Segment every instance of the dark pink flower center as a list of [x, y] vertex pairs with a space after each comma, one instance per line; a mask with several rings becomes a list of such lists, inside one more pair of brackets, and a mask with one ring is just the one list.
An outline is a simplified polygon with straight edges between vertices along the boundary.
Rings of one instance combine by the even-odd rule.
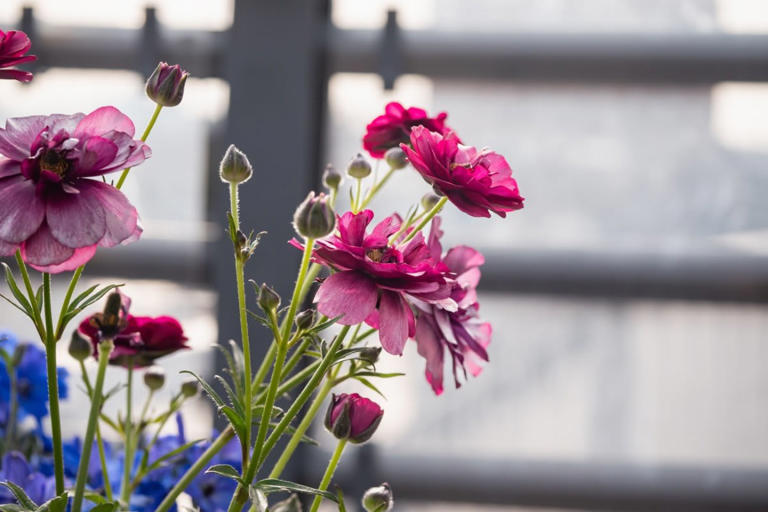
[[54, 173], [63, 179], [72, 166], [71, 162], [67, 159], [64, 156], [61, 152], [53, 149], [45, 149], [42, 154], [39, 161], [40, 169], [43, 171], [48, 171]]
[[376, 247], [374, 248], [370, 248], [366, 250], [366, 256], [372, 261], [379, 263], [387, 263], [396, 262], [397, 260], [394, 250], [390, 247]]

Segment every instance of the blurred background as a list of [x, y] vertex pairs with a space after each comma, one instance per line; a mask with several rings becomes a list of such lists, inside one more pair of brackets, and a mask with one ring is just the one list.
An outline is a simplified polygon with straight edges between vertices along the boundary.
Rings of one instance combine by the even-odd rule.
[[[423, 362], [412, 343], [402, 358], [387, 357], [383, 368], [409, 374], [384, 384], [386, 415], [373, 443], [348, 452], [338, 476], [350, 498], [385, 479], [393, 484], [398, 511], [519, 510], [523, 507], [593, 510], [767, 510], [768, 502], [768, 132], [768, 3], [760, 0], [350, 0], [320, 1], [175, 0], [104, 2], [78, 0], [2, 0], [0, 27], [25, 29], [39, 58], [31, 85], [0, 81], [0, 117], [84, 111], [111, 103], [130, 115], [141, 130], [154, 108], [143, 94], [143, 82], [159, 59], [181, 64], [192, 73], [181, 106], [164, 110], [150, 138], [154, 157], [133, 172], [124, 190], [142, 214], [146, 232], [139, 244], [99, 253], [87, 271], [93, 282], [124, 282], [137, 314], [178, 316], [196, 349], [165, 359], [172, 390], [182, 367], [211, 374], [219, 364], [213, 344], [237, 335], [231, 256], [223, 235], [226, 190], [216, 176], [216, 163], [230, 142], [246, 151], [257, 172], [243, 191], [244, 225], [269, 231], [248, 270], [251, 278], [272, 283], [287, 297], [300, 255], [284, 243], [292, 234], [288, 218], [329, 161], [341, 169], [358, 150], [365, 126], [391, 100], [449, 114], [448, 123], [471, 145], [491, 147], [508, 158], [526, 201], [525, 209], [504, 219], [473, 219], [449, 207], [444, 214], [447, 244], [471, 243], [488, 256], [480, 291], [481, 315], [495, 326], [489, 364], [481, 376], [436, 398], [423, 378]], [[397, 174], [373, 207], [380, 215], [407, 210], [428, 188], [412, 171]], [[204, 398], [185, 412], [192, 437], [207, 434], [215, 420]], [[291, 473], [298, 481], [316, 482], [326, 457], [309, 448]], [[0, 325], [32, 339], [34, 331], [8, 304], [1, 304]], [[76, 390], [64, 406], [65, 428], [74, 435], [82, 418], [83, 395]], [[333, 444], [318, 430], [323, 450]]]

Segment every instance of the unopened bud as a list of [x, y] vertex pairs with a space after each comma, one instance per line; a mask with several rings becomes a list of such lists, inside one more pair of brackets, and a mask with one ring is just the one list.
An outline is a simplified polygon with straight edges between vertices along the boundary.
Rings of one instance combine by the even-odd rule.
[[73, 331], [68, 349], [69, 354], [75, 359], [79, 361], [83, 361], [91, 355], [93, 351], [91, 344], [87, 339], [80, 334], [78, 330]]
[[393, 506], [393, 494], [391, 488], [388, 483], [384, 482], [382, 485], [368, 489], [364, 494], [362, 500], [362, 504], [366, 512], [386, 512], [392, 510]]
[[398, 170], [403, 168], [408, 165], [408, 161], [406, 153], [399, 147], [393, 147], [386, 151], [384, 158], [387, 163], [391, 169]]
[[339, 395], [333, 395], [326, 414], [324, 425], [337, 439], [347, 439], [352, 443], [357, 444], [362, 443], [370, 439], [378, 427], [383, 416], [383, 410], [374, 402], [355, 393], [351, 394], [343, 393]]
[[306, 238], [310, 238], [315, 239], [324, 237], [330, 234], [334, 230], [336, 223], [336, 216], [330, 204], [327, 196], [323, 192], [316, 196], [312, 190], [303, 202], [299, 205], [294, 214], [294, 227], [298, 234]]
[[424, 211], [430, 211], [436, 206], [440, 199], [439, 197], [433, 194], [427, 193], [421, 199], [421, 204]]
[[367, 362], [367, 363], [374, 364], [378, 361], [382, 348], [380, 347], [366, 347], [361, 350], [359, 355], [360, 359]]
[[258, 304], [265, 312], [274, 310], [279, 307], [281, 300], [280, 296], [271, 288], [265, 283], [261, 285], [259, 292]]
[[114, 291], [108, 295], [102, 315], [98, 320], [98, 326], [102, 338], [111, 338], [118, 334], [122, 329], [122, 324], [125, 314], [123, 307], [123, 295], [118, 291]]
[[301, 502], [299, 498], [296, 494], [293, 494], [287, 499], [279, 502], [270, 507], [269, 510], [271, 512], [301, 512], [303, 511]]
[[223, 182], [234, 184], [239, 184], [247, 181], [252, 176], [253, 172], [252, 167], [246, 155], [235, 146], [231, 144], [226, 151], [220, 163], [219, 170], [220, 177]]
[[362, 154], [358, 153], [356, 157], [350, 162], [347, 168], [347, 172], [350, 176], [354, 178], [361, 179], [369, 176], [372, 170], [370, 163], [364, 158]]
[[323, 176], [323, 182], [326, 187], [331, 190], [337, 190], [342, 180], [342, 175], [330, 164], [328, 164], [325, 169]]
[[191, 378], [184, 381], [181, 385], [181, 392], [184, 396], [189, 398], [194, 396], [198, 393], [199, 389], [199, 383], [195, 378]]
[[296, 317], [295, 322], [298, 329], [303, 330], [309, 329], [313, 325], [315, 318], [315, 310], [310, 308], [299, 313]]
[[165, 379], [165, 372], [163, 368], [156, 365], [152, 366], [145, 371], [143, 378], [145, 384], [150, 390], [154, 391], [160, 389], [164, 385]]
[[189, 73], [185, 71], [178, 65], [169, 65], [165, 62], [160, 62], [147, 81], [145, 89], [148, 97], [156, 103], [163, 106], [168, 107], [176, 106], [182, 101], [186, 79], [189, 77]]

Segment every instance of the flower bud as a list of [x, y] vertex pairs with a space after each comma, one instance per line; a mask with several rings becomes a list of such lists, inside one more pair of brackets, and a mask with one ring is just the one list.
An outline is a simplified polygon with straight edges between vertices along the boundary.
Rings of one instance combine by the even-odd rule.
[[334, 229], [336, 225], [336, 216], [328, 200], [328, 198], [323, 192], [316, 196], [312, 190], [306, 198], [298, 207], [295, 212], [293, 221], [294, 227], [298, 234], [306, 238], [311, 238], [315, 239], [324, 237], [330, 234]]
[[261, 286], [259, 291], [258, 304], [265, 312], [274, 310], [278, 308], [281, 302], [281, 298], [274, 290], [264, 283]]
[[126, 324], [127, 320], [127, 312], [130, 305], [130, 299], [118, 290], [113, 292], [108, 295], [104, 309], [102, 313], [92, 315], [91, 321], [95, 324], [98, 329], [101, 338], [112, 338], [122, 331]]
[[350, 176], [354, 178], [361, 179], [369, 176], [372, 170], [370, 163], [364, 158], [362, 154], [358, 153], [356, 157], [350, 162], [347, 168], [347, 172]]
[[223, 182], [234, 184], [239, 184], [248, 181], [253, 173], [252, 167], [246, 155], [235, 146], [231, 144], [226, 151], [220, 163], [219, 170], [220, 177]]
[[385, 482], [379, 486], [368, 489], [364, 494], [362, 500], [362, 504], [366, 512], [386, 512], [392, 510], [393, 506], [393, 494], [391, 488], [388, 483]]
[[378, 427], [384, 411], [374, 402], [355, 393], [351, 394], [343, 393], [339, 395], [333, 395], [325, 417], [325, 426], [337, 439], [346, 439], [355, 444], [362, 443], [370, 439]]
[[193, 397], [198, 393], [199, 389], [199, 383], [195, 378], [191, 378], [184, 381], [181, 385], [181, 392], [185, 397], [189, 398]]
[[160, 62], [147, 81], [145, 90], [149, 98], [158, 104], [167, 107], [172, 107], [177, 105], [182, 101], [186, 79], [189, 77], [189, 73], [185, 71], [178, 65], [169, 65], [165, 62]]
[[165, 379], [165, 372], [163, 368], [159, 366], [155, 365], [147, 369], [144, 374], [143, 379], [145, 384], [150, 390], [154, 391], [160, 389], [164, 385]]
[[393, 147], [386, 151], [384, 156], [385, 160], [391, 169], [398, 170], [403, 168], [408, 165], [408, 161], [406, 153], [399, 147]]
[[421, 199], [421, 204], [425, 211], [429, 211], [433, 209], [439, 201], [440, 199], [439, 197], [433, 194], [427, 193]]
[[306, 330], [310, 328], [313, 324], [315, 319], [315, 313], [314, 309], [310, 308], [305, 310], [301, 312], [296, 316], [295, 323], [299, 330]]
[[359, 355], [360, 359], [370, 364], [374, 364], [378, 361], [382, 348], [380, 347], [365, 347], [360, 351]]
[[342, 181], [342, 175], [330, 164], [328, 164], [325, 169], [323, 176], [323, 182], [326, 187], [331, 190], [337, 190]]
[[291, 494], [291, 496], [287, 499], [274, 504], [269, 509], [270, 512], [301, 512], [303, 511], [301, 502], [299, 498], [296, 494]]
[[87, 339], [80, 334], [78, 330], [74, 330], [72, 334], [68, 350], [69, 354], [75, 359], [79, 361], [83, 361], [91, 355], [93, 351], [91, 344]]

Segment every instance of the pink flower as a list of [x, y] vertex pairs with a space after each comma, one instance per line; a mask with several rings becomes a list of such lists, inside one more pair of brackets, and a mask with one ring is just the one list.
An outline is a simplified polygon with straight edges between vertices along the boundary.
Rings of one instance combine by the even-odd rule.
[[185, 343], [188, 339], [184, 334], [181, 325], [176, 319], [169, 316], [150, 317], [129, 315], [129, 311], [131, 300], [121, 293], [122, 304], [119, 315], [110, 317], [114, 324], [106, 325], [106, 315], [99, 313], [94, 314], [82, 321], [79, 327], [80, 333], [89, 339], [93, 347], [94, 356], [98, 358], [98, 344], [106, 337], [113, 337], [114, 348], [110, 355], [110, 364], [138, 368], [148, 366], [156, 359], [182, 349], [190, 348]]
[[[459, 373], [463, 372], [465, 379], [467, 370], [475, 377], [483, 371], [481, 364], [489, 359], [486, 350], [491, 340], [491, 324], [478, 320], [478, 307], [476, 288], [480, 278], [480, 267], [485, 261], [481, 253], [468, 246], [458, 246], [449, 250], [442, 259], [449, 272], [455, 276], [451, 297], [459, 307], [454, 310], [447, 310], [439, 305], [411, 299], [416, 311], [415, 339], [418, 346], [418, 351], [426, 360], [426, 377], [434, 392], [439, 395], [443, 392], [443, 372], [445, 351], [451, 356], [455, 385], [460, 388]], [[439, 228], [441, 219], [437, 216], [433, 221], [429, 242], [429, 246], [434, 257], [439, 258], [442, 250], [439, 239], [442, 234]]]
[[445, 136], [422, 127], [418, 126], [411, 131], [410, 140], [412, 148], [402, 143], [401, 148], [406, 152], [412, 165], [437, 192], [444, 195], [462, 211], [476, 217], [490, 217], [491, 211], [502, 217], [506, 217], [506, 213], [523, 208], [523, 199], [519, 194], [517, 183], [511, 176], [512, 171], [504, 157], [486, 149], [479, 151], [474, 147], [461, 145], [459, 140], [450, 134]]
[[367, 125], [363, 143], [364, 148], [375, 158], [383, 157], [387, 149], [397, 146], [402, 143], [408, 143], [411, 130], [414, 126], [424, 126], [429, 130], [444, 134], [448, 133], [449, 129], [445, 125], [446, 113], [441, 113], [435, 118], [428, 117], [425, 110], [414, 107], [406, 109], [398, 102], [392, 102], [386, 105], [384, 114], [377, 117]]
[[23, 82], [29, 82], [33, 77], [32, 73], [14, 69], [6, 69], [19, 64], [36, 60], [37, 57], [33, 55], [23, 55], [31, 49], [31, 42], [28, 36], [24, 32], [18, 31], [13, 31], [4, 32], [0, 29], [0, 79], [14, 79]]
[[[341, 316], [339, 324], [354, 325], [363, 321], [378, 329], [383, 348], [389, 353], [400, 355], [407, 339], [415, 333], [414, 317], [406, 298], [411, 297], [427, 302], [450, 300], [451, 285], [431, 258], [423, 237], [420, 233], [403, 246], [388, 246], [388, 238], [397, 232], [401, 224], [399, 217], [391, 216], [379, 223], [369, 235], [365, 231], [373, 216], [373, 211], [365, 210], [357, 214], [347, 212], [338, 219], [338, 234], [319, 240], [313, 254], [313, 261], [328, 266], [336, 271], [323, 282], [314, 298], [319, 312], [331, 318]], [[302, 248], [300, 243], [293, 239], [292, 245]]]
[[94, 254], [97, 246], [110, 247], [137, 239], [141, 233], [136, 210], [122, 193], [101, 179], [102, 175], [137, 165], [152, 154], [146, 143], [134, 139], [134, 126], [129, 118], [113, 107], [102, 107], [89, 114], [34, 116], [8, 119], [4, 129], [0, 128], [0, 255], [8, 255], [20, 249], [24, 260], [37, 270], [55, 273], [74, 269], [88, 261]]
[[383, 416], [383, 411], [379, 405], [372, 401], [355, 393], [349, 394], [343, 393], [338, 395], [334, 394], [328, 407], [324, 423], [327, 429], [338, 439], [346, 439], [355, 444], [362, 443], [370, 439], [378, 427]]

